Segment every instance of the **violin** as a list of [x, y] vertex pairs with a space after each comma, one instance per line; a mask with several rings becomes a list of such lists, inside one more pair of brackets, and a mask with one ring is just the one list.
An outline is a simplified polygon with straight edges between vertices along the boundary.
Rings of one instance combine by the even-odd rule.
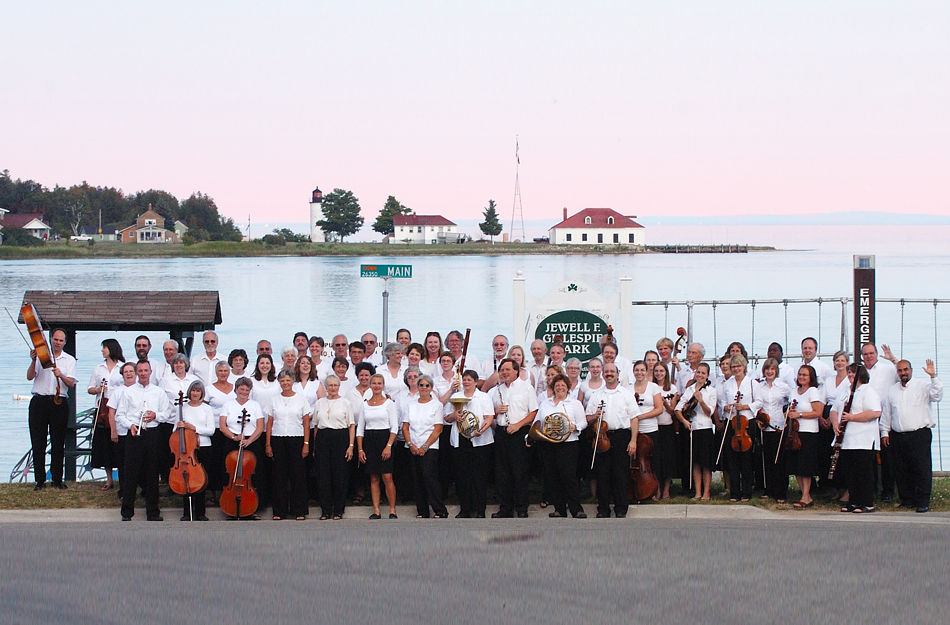
[[603, 412], [606, 402], [602, 400], [597, 408], [602, 412], [593, 431], [595, 432], [591, 442], [592, 448], [601, 453], [607, 452], [610, 448], [610, 442], [607, 436], [608, 426], [603, 417]]
[[174, 401], [179, 410], [178, 430], [172, 434], [169, 440], [169, 445], [175, 459], [169, 473], [168, 482], [170, 489], [177, 494], [189, 497], [204, 490], [207, 486], [208, 480], [207, 473], [197, 459], [197, 450], [200, 445], [199, 437], [194, 430], [182, 427], [184, 422], [183, 415], [184, 393], [179, 390], [179, 397]]
[[[800, 451], [802, 443], [799, 434], [800, 424], [798, 419], [786, 419], [785, 437], [783, 441], [782, 448], [791, 451]], [[793, 399], [789, 407], [788, 413], [797, 409], [797, 399]]]
[[[733, 419], [733, 424], [734, 434], [730, 443], [733, 450], [740, 453], [749, 451], [752, 446], [752, 440], [748, 431], [748, 418], [743, 415], [737, 410], [736, 414]], [[735, 402], [738, 403], [742, 396], [742, 392], [736, 392]]]
[[[24, 304], [21, 308], [21, 316], [27, 326], [32, 344], [32, 348], [35, 352], [37, 358], [44, 369], [50, 369], [56, 367], [55, 359], [44, 335], [40, 318], [35, 308], [32, 304]], [[53, 398], [53, 402], [58, 405], [62, 403], [63, 399], [60, 394], [60, 379], [56, 376], [56, 393]]]
[[691, 422], [698, 405], [700, 392], [712, 383], [707, 380], [703, 385], [703, 386], [694, 391], [694, 393], [684, 404], [681, 413], [685, 417]]
[[654, 445], [652, 440], [646, 433], [636, 433], [637, 451], [635, 455], [631, 457], [630, 474], [630, 501], [644, 501], [650, 499], [658, 492], [659, 484], [657, 477], [652, 471], [650, 459], [652, 457]]
[[[256, 456], [240, 444], [238, 449], [230, 452], [226, 457], [225, 462], [228, 478], [228, 483], [224, 488], [219, 499], [219, 505], [222, 512], [226, 515], [233, 518], [239, 518], [251, 516], [258, 510], [258, 496], [250, 481], [256, 466]], [[245, 425], [249, 419], [246, 409], [242, 409], [240, 421], [242, 438]]]

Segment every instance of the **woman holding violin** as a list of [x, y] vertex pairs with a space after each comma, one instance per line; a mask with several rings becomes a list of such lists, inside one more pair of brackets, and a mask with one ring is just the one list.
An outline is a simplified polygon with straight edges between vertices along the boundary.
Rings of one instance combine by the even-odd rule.
[[790, 394], [794, 406], [788, 410], [789, 433], [792, 432], [794, 422], [798, 421], [798, 435], [800, 442], [800, 449], [790, 454], [790, 463], [802, 492], [801, 499], [792, 506], [798, 510], [813, 506], [813, 500], [811, 496], [812, 478], [819, 472], [819, 418], [822, 414], [824, 406], [818, 387], [818, 381], [815, 369], [810, 365], [801, 365], [797, 375], [798, 388]]
[[[211, 437], [216, 429], [214, 412], [209, 405], [204, 402], [205, 392], [204, 384], [196, 378], [189, 386], [186, 393], [187, 401], [181, 408], [181, 414], [182, 420], [175, 423], [175, 432], [180, 428], [192, 430], [197, 434], [199, 442], [197, 453], [197, 460], [204, 468], [209, 468], [212, 462], [211, 449]], [[188, 521], [193, 519], [199, 521], [208, 521], [206, 514], [206, 503], [205, 490], [201, 490], [191, 496], [190, 506], [187, 496], [183, 497], [183, 510], [181, 521]]]
[[756, 384], [753, 405], [753, 413], [757, 416], [756, 425], [763, 438], [763, 449], [765, 469], [765, 481], [766, 491], [761, 498], [773, 498], [778, 503], [785, 503], [787, 498], [788, 482], [788, 474], [786, 468], [786, 451], [779, 453], [777, 463], [776, 458], [782, 433], [786, 426], [785, 406], [789, 400], [790, 389], [780, 377], [780, 367], [777, 359], [769, 358], [764, 361], [762, 369], [763, 381]]
[[359, 462], [363, 464], [370, 477], [370, 488], [373, 510], [370, 519], [380, 519], [381, 481], [383, 482], [389, 507], [389, 519], [396, 519], [396, 494], [392, 474], [393, 467], [392, 450], [398, 428], [398, 411], [395, 403], [384, 395], [385, 379], [381, 374], [373, 374], [370, 379], [371, 397], [363, 401], [363, 405], [358, 418], [356, 436]]
[[675, 427], [673, 421], [675, 409], [678, 399], [676, 388], [672, 383], [667, 366], [663, 362], [659, 362], [652, 368], [652, 381], [659, 387], [663, 409], [657, 416], [658, 429], [652, 464], [659, 483], [659, 499], [666, 499], [670, 497], [670, 487], [678, 465]]
[[[228, 484], [222, 493], [222, 501], [229, 487], [234, 485], [234, 475], [227, 470], [227, 454], [242, 448], [247, 452], [253, 452], [255, 458], [262, 457], [260, 439], [265, 429], [265, 417], [261, 406], [255, 401], [249, 398], [253, 384], [251, 378], [243, 377], [237, 380], [234, 385], [235, 398], [228, 400], [220, 411], [218, 432], [224, 437], [225, 447], [224, 463], [220, 473], [226, 476]], [[256, 512], [245, 515], [237, 515], [242, 518], [260, 519]], [[263, 485], [255, 481], [254, 485], [260, 491]], [[252, 480], [251, 475], [243, 475], [246, 480]], [[224, 362], [227, 373], [231, 368]], [[215, 372], [221, 374], [220, 364]], [[241, 486], [248, 489], [250, 482]]]
[[272, 474], [272, 500], [273, 520], [279, 520], [293, 516], [298, 520], [305, 520], [308, 513], [306, 468], [305, 460], [310, 453], [310, 445], [312, 405], [303, 394], [294, 391], [294, 377], [291, 372], [284, 370], [276, 377], [282, 392], [272, 397], [266, 410], [265, 451], [266, 456], [273, 459]]
[[713, 448], [713, 417], [717, 403], [717, 392], [709, 380], [710, 370], [708, 364], [699, 362], [694, 374], [694, 383], [686, 387], [682, 397], [677, 405], [675, 414], [690, 438], [692, 459], [692, 479], [695, 499], [710, 500], [712, 467], [715, 461], [715, 452]]
[[109, 338], [102, 341], [102, 354], [105, 362], [97, 364], [92, 373], [87, 392], [98, 397], [97, 401], [90, 462], [90, 467], [104, 469], [106, 473], [106, 482], [100, 489], [107, 490], [114, 488], [113, 469], [118, 466], [116, 445], [112, 440], [112, 428], [109, 421], [107, 404], [113, 389], [123, 385], [121, 366], [124, 362], [124, 356], [120, 345], [117, 340]]
[[754, 457], [750, 432], [754, 413], [751, 408], [754, 398], [752, 381], [746, 374], [748, 362], [738, 351], [742, 344], [734, 343], [737, 353], [728, 360], [732, 376], [722, 385], [722, 391], [726, 396], [722, 412], [723, 426], [727, 428], [725, 437], [720, 443], [729, 471], [730, 502], [738, 501], [747, 502], [751, 498], [754, 479]]
[[658, 417], [664, 410], [662, 392], [659, 386], [647, 378], [647, 364], [641, 360], [634, 363], [633, 367], [634, 383], [632, 388], [636, 402], [640, 410], [637, 429], [633, 429], [633, 424], [631, 424], [631, 440], [628, 446], [628, 454], [632, 457], [637, 457], [637, 433], [643, 433], [651, 439], [653, 451], [648, 459], [652, 461], [656, 456], [655, 452], [659, 440], [658, 429], [659, 431]]

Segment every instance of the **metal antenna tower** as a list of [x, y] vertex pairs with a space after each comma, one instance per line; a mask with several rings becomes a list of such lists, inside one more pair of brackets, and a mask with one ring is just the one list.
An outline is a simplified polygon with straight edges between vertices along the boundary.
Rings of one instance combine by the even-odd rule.
[[[516, 137], [516, 149], [515, 153], [516, 159], [516, 174], [513, 203], [512, 216], [509, 229], [509, 242], [514, 242], [516, 239], [516, 233], [520, 233], [520, 240], [526, 243], [526, 236], [523, 215], [523, 211], [520, 187], [519, 173], [520, 167], [519, 144], [517, 134]], [[519, 224], [520, 231], [515, 230], [516, 223]]]

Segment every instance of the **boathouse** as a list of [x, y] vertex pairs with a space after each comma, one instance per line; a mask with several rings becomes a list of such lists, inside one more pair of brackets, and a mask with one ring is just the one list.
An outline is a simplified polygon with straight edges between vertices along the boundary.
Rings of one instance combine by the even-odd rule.
[[645, 227], [634, 221], [636, 216], [625, 216], [610, 208], [586, 208], [568, 218], [567, 208], [564, 208], [562, 221], [549, 229], [549, 240], [551, 244], [588, 245], [645, 245]]

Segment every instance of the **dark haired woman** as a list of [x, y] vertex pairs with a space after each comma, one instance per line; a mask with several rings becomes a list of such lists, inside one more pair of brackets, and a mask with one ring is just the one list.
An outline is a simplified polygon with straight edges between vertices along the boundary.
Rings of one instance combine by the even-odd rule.
[[89, 385], [87, 390], [89, 394], [99, 396], [99, 401], [96, 410], [96, 420], [92, 438], [91, 467], [104, 469], [106, 474], [106, 482], [100, 489], [107, 490], [114, 488], [113, 469], [118, 466], [116, 445], [113, 441], [112, 430], [108, 417], [107, 405], [113, 389], [124, 385], [120, 367], [124, 362], [123, 352], [117, 340], [109, 338], [101, 342], [104, 361], [96, 365], [91, 375]]
[[881, 412], [881, 401], [877, 393], [869, 384], [869, 375], [865, 367], [856, 362], [848, 366], [848, 376], [854, 390], [850, 397], [845, 399], [837, 404], [830, 414], [836, 435], [844, 428], [838, 470], [843, 471], [844, 482], [849, 494], [849, 504], [842, 506], [841, 512], [873, 513], [875, 452], [878, 448], [880, 435], [878, 423]]
[[789, 466], [794, 472], [802, 493], [801, 499], [793, 505], [797, 510], [813, 506], [811, 490], [813, 476], [817, 474], [819, 469], [818, 453], [819, 449], [819, 418], [822, 414], [824, 406], [819, 390], [816, 370], [810, 365], [802, 365], [799, 369], [797, 379], [798, 385], [796, 390], [791, 393], [790, 400], [796, 405], [787, 412], [789, 421], [798, 420], [801, 449], [789, 455]]

